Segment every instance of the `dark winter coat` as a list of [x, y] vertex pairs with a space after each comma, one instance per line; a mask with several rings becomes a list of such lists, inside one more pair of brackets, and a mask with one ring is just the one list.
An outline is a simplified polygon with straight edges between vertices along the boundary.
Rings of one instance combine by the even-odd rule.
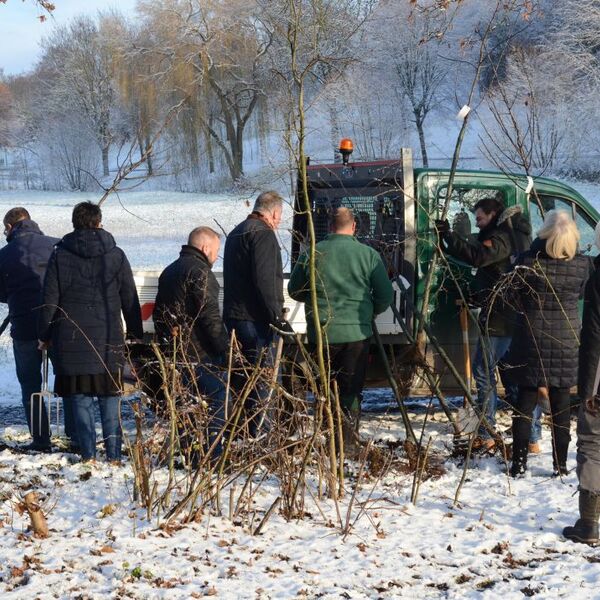
[[227, 237], [224, 254], [224, 302], [223, 315], [225, 320], [232, 319], [275, 324], [281, 322], [283, 307], [283, 275], [281, 254], [275, 233], [257, 214], [252, 213], [248, 218], [237, 226]]
[[531, 242], [531, 227], [529, 221], [522, 215], [520, 205], [506, 208], [497, 219], [481, 230], [474, 241], [466, 240], [454, 232], [448, 232], [443, 238], [447, 253], [477, 268], [470, 291], [470, 301], [476, 306], [481, 307], [480, 319], [483, 329], [491, 336], [511, 336], [516, 318], [510, 303], [504, 301], [505, 292], [494, 293], [494, 288], [503, 276], [511, 267], [515, 257], [528, 248]]
[[113, 236], [102, 229], [85, 229], [74, 231], [66, 235], [57, 246], [49, 261], [43, 288], [43, 307], [40, 313], [40, 340], [51, 341], [54, 351], [54, 369], [56, 374], [69, 376], [113, 373], [119, 370], [123, 363], [124, 340], [121, 313], [123, 313], [129, 336], [142, 339], [143, 333], [140, 306], [130, 265], [123, 251], [116, 246]]
[[536, 239], [528, 252], [519, 258], [512, 280], [515, 304], [519, 312], [519, 319], [513, 337], [508, 361], [514, 368], [507, 370], [510, 380], [527, 387], [571, 387], [577, 383], [578, 356], [580, 329], [578, 302], [582, 295], [590, 273], [591, 262], [588, 257], [577, 255], [571, 260], [552, 259], [545, 253], [545, 241]]
[[593, 260], [595, 269], [588, 282], [585, 289], [581, 342], [579, 352], [578, 393], [582, 400], [588, 399], [598, 393], [598, 380], [600, 376], [600, 255]]
[[21, 220], [14, 225], [7, 239], [7, 245], [0, 250], [0, 302], [8, 303], [12, 338], [19, 340], [34, 340], [38, 338], [37, 326], [38, 310], [42, 303], [42, 285], [49, 258], [58, 239], [44, 235], [33, 220]]
[[219, 284], [211, 269], [208, 259], [201, 251], [192, 246], [184, 245], [180, 253], [180, 257], [163, 271], [159, 279], [158, 290], [153, 316], [156, 332], [160, 340], [170, 340], [173, 327], [179, 327], [180, 339], [185, 345], [188, 356], [195, 361], [201, 360], [207, 355], [214, 359], [223, 358], [227, 352], [228, 338], [219, 309]]

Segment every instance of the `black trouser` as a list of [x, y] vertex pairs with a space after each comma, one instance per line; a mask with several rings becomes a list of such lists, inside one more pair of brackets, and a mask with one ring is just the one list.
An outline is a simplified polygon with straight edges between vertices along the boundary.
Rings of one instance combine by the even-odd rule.
[[[563, 388], [549, 387], [549, 393], [552, 421], [553, 457], [554, 466], [566, 466], [568, 447], [570, 440], [570, 388]], [[538, 388], [519, 386], [518, 402], [513, 414], [513, 460], [518, 460], [527, 455], [527, 450], [531, 428], [533, 411], [538, 401]]]
[[340, 405], [342, 409], [347, 415], [360, 413], [360, 407], [362, 400], [362, 392], [365, 382], [369, 351], [369, 339], [355, 342], [328, 345], [328, 349], [331, 373], [331, 380], [337, 383]]

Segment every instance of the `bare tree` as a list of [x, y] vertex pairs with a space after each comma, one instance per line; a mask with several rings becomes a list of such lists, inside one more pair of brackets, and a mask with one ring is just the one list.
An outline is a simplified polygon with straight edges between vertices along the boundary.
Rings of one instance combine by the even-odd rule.
[[191, 0], [184, 2], [177, 0], [168, 0], [162, 3], [142, 2], [140, 9], [159, 34], [156, 39], [161, 41], [151, 49], [160, 63], [170, 72], [174, 84], [186, 95], [198, 97], [198, 110], [195, 114], [210, 140], [221, 151], [233, 180], [237, 180], [244, 175], [244, 144], [246, 129], [261, 98], [265, 93], [268, 72], [265, 68], [266, 53], [271, 41], [269, 31], [263, 27], [255, 2], [233, 0], [228, 2]]
[[446, 66], [440, 56], [440, 42], [439, 33], [444, 24], [445, 13], [415, 10], [405, 5], [387, 7], [386, 24], [397, 32], [396, 36], [388, 35], [388, 40], [384, 45], [384, 53], [396, 77], [395, 84], [398, 95], [407, 99], [418, 136], [423, 165], [428, 166], [428, 158], [425, 131], [425, 122], [429, 114], [439, 104], [439, 91], [446, 78]]
[[101, 151], [103, 176], [109, 176], [109, 152], [113, 139], [111, 115], [115, 100], [112, 57], [101, 30], [102, 24], [98, 27], [91, 18], [82, 16], [75, 19], [67, 26], [57, 28], [44, 43], [45, 54], [42, 60], [46, 62], [55, 74], [56, 80], [47, 83], [51, 85], [52, 91], [74, 101], [86, 119]]

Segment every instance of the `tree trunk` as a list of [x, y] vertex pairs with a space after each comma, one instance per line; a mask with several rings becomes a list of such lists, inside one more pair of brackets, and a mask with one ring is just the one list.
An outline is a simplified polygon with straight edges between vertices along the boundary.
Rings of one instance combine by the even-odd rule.
[[415, 112], [415, 120], [419, 138], [421, 157], [422, 155], [422, 166], [426, 168], [428, 167], [428, 158], [425, 140], [425, 137], [423, 125], [423, 119]]
[[108, 178], [109, 174], [109, 144], [105, 144], [102, 148], [102, 154], [103, 176]]

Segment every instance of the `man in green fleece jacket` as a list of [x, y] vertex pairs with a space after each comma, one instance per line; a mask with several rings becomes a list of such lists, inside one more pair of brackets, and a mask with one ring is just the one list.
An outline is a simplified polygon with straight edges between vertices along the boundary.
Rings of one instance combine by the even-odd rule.
[[[332, 216], [331, 231], [327, 238], [316, 245], [316, 280], [319, 318], [323, 333], [324, 341], [328, 348], [332, 377], [337, 382], [342, 410], [347, 417], [344, 421], [344, 443], [351, 444], [355, 440], [358, 429], [362, 394], [366, 372], [373, 317], [387, 309], [392, 302], [393, 290], [381, 257], [375, 250], [359, 242], [354, 236], [356, 224], [352, 211], [347, 208], [338, 208]], [[292, 271], [287, 290], [293, 299], [305, 303], [308, 342], [314, 345], [316, 339], [310, 295], [308, 255], [302, 255]]]

